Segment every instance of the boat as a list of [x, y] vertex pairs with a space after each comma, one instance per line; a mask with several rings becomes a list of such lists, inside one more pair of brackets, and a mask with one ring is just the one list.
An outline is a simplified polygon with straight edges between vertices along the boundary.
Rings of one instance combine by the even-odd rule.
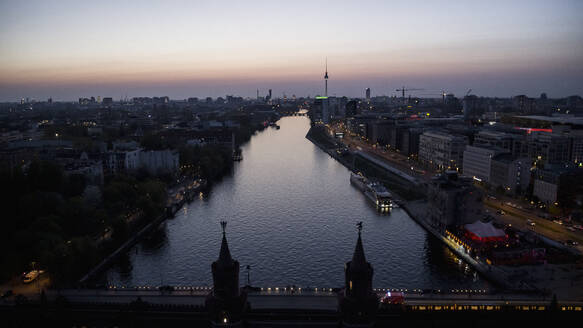
[[350, 178], [350, 180], [351, 184], [361, 191], [363, 192], [367, 189], [368, 179], [364, 177], [361, 173], [356, 173], [352, 172]]
[[365, 177], [360, 173], [356, 173], [352, 172], [350, 178], [351, 184], [364, 193], [367, 198], [381, 210], [388, 210], [391, 208], [396, 207], [392, 199], [392, 194], [381, 184], [377, 182], [371, 182]]
[[367, 189], [364, 194], [379, 208], [384, 209], [388, 209], [393, 207], [392, 194], [381, 184], [376, 182], [372, 182], [367, 185]]

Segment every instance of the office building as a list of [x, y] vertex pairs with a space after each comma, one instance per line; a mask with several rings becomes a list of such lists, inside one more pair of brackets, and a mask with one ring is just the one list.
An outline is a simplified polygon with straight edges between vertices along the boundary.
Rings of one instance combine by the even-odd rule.
[[552, 164], [570, 162], [571, 139], [567, 136], [556, 133], [540, 132], [532, 132], [528, 138], [528, 147], [529, 157], [539, 162]]
[[463, 153], [468, 142], [468, 138], [464, 136], [454, 135], [438, 131], [429, 131], [424, 133], [420, 136], [419, 149], [419, 160], [428, 166], [442, 170], [455, 169], [462, 165]]
[[482, 192], [474, 186], [471, 178], [458, 176], [456, 171], [449, 170], [444, 173], [433, 177], [428, 187], [428, 205], [426, 214], [432, 226], [442, 232], [449, 227], [459, 226], [477, 221], [483, 212], [482, 201]]
[[486, 147], [466, 146], [463, 156], [463, 175], [474, 179], [478, 181], [488, 182], [490, 181], [491, 165], [492, 157], [505, 151], [491, 147]]
[[531, 167], [532, 161], [527, 158], [515, 158], [510, 154], [506, 153], [504, 154], [495, 155], [491, 160], [491, 167], [489, 183], [495, 187], [503, 187], [508, 192], [519, 194], [525, 192], [530, 182], [531, 176]]

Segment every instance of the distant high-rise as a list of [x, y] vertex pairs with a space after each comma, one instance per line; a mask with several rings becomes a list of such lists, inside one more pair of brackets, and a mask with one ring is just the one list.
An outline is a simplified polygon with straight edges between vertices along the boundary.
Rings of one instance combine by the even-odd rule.
[[327, 83], [329, 76], [328, 78], [327, 65], [327, 59], [326, 57], [325, 72], [325, 77], [324, 75], [325, 83], [325, 97], [329, 96], [328, 95], [327, 90], [328, 89], [327, 87]]
[[370, 88], [366, 88], [366, 92], [365, 90], [366, 96], [366, 101], [369, 102], [370, 102], [371, 96], [371, 92]]
[[326, 60], [325, 73], [324, 77], [325, 81], [325, 95], [322, 99], [322, 122], [327, 125], [330, 121], [331, 115], [330, 116], [329, 103], [327, 89], [328, 89], [327, 84], [328, 80], [327, 63], [327, 58]]

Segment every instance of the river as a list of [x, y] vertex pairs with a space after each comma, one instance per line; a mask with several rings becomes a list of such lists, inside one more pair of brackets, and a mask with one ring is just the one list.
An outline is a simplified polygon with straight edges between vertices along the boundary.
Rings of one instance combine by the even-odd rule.
[[278, 123], [282, 129], [269, 128], [258, 133], [242, 147], [243, 161], [236, 163], [232, 174], [215, 184], [210, 191], [182, 208], [173, 219], [168, 220], [147, 239], [138, 244], [104, 274], [110, 284], [130, 286], [161, 285], [190, 286], [212, 286], [211, 264], [218, 256], [221, 239], [220, 220], [228, 221], [227, 236], [231, 253], [241, 264], [241, 285], [246, 282], [246, 266], [251, 265], [250, 276], [252, 285], [268, 287], [293, 285], [307, 287], [342, 287], [344, 280], [344, 263], [351, 259], [357, 237], [356, 222], [363, 221], [362, 238], [367, 259], [374, 267], [373, 286], [387, 288], [455, 289], [459, 288], [488, 289], [493, 287], [418, 225], [402, 209], [395, 209], [388, 215], [380, 215], [360, 191], [349, 184], [350, 171], [304, 138], [310, 126], [308, 117], [284, 117]]

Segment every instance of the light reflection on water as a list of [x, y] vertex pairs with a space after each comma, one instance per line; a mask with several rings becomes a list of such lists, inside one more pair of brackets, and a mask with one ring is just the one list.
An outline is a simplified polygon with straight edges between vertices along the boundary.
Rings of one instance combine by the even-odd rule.
[[280, 130], [269, 128], [253, 137], [243, 148], [244, 160], [235, 164], [234, 172], [215, 185], [208, 194], [202, 194], [172, 219], [167, 221], [147, 239], [140, 243], [105, 274], [110, 283], [129, 286], [166, 284], [188, 286], [212, 285], [210, 265], [218, 256], [221, 238], [220, 220], [228, 221], [227, 232], [231, 253], [240, 263], [242, 268], [250, 264], [252, 285], [269, 286], [339, 287], [343, 285], [343, 264], [351, 259], [356, 239], [355, 222], [364, 222], [363, 239], [365, 252], [375, 271], [373, 283], [375, 287], [408, 288], [464, 288], [487, 289], [492, 286], [458, 264], [455, 255], [437, 240], [430, 236], [400, 209], [394, 209], [388, 214], [378, 214], [362, 193], [350, 185], [348, 170], [304, 138], [309, 128], [309, 120], [304, 117], [287, 117], [279, 120]]

